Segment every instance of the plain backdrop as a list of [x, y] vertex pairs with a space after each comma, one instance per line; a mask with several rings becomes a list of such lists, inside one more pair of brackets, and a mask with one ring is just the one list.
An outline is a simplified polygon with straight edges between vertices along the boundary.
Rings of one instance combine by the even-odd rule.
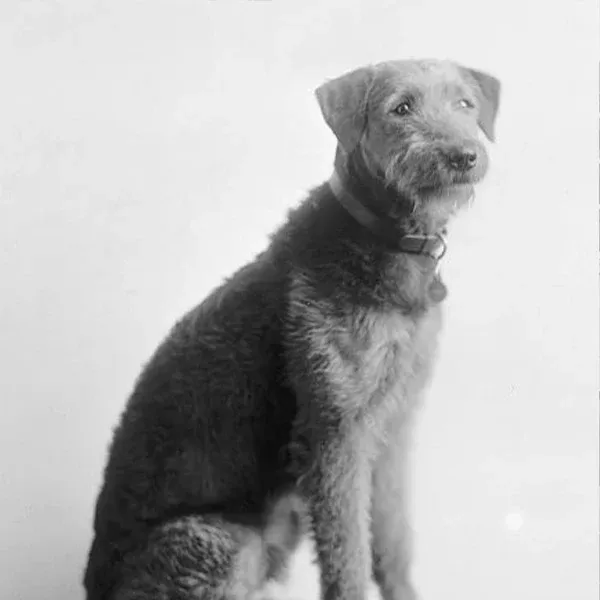
[[[173, 322], [228, 274], [263, 248], [270, 232], [304, 193], [330, 175], [335, 143], [318, 110], [313, 91], [324, 79], [371, 61], [409, 57], [450, 58], [492, 73], [502, 80], [503, 90], [491, 171], [471, 211], [453, 225], [443, 271], [450, 290], [440, 359], [419, 426], [414, 462], [414, 525], [417, 537], [416, 580], [424, 600], [595, 600], [598, 592], [598, 20], [596, 0], [441, 1], [183, 0], [3, 0], [0, 4], [0, 590], [2, 600], [82, 599], [80, 580], [90, 540], [93, 507], [112, 429], [140, 368]], [[295, 597], [314, 597], [315, 572], [295, 571]]]

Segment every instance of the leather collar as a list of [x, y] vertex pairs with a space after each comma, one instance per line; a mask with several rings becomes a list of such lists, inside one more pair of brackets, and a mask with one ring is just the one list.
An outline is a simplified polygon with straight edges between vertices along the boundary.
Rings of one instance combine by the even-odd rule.
[[391, 249], [398, 252], [429, 257], [437, 263], [446, 253], [447, 245], [445, 235], [445, 230], [432, 235], [403, 233], [373, 212], [345, 187], [338, 173], [335, 168], [328, 182], [334, 195], [339, 202], [356, 221], [380, 238], [382, 238]]

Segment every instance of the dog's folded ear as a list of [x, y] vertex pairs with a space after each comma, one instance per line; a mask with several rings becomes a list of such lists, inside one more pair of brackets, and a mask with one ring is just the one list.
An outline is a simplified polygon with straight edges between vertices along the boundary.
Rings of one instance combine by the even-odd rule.
[[374, 67], [367, 66], [349, 72], [339, 77], [326, 82], [316, 89], [315, 94], [319, 103], [324, 119], [336, 136], [342, 147], [348, 152], [352, 151], [358, 143], [365, 129], [366, 123], [367, 102], [368, 94], [374, 74]]
[[490, 141], [495, 141], [495, 137], [494, 126], [498, 110], [501, 84], [499, 80], [489, 74], [473, 69], [461, 67], [461, 69], [468, 80], [474, 83], [480, 104], [478, 121], [481, 128]]

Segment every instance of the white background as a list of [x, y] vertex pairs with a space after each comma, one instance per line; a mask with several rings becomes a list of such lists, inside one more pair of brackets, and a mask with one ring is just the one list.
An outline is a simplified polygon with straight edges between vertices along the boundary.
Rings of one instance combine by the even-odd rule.
[[[597, 439], [598, 435], [598, 20], [595, 0], [424, 1], [209, 0], [181, 1], [3, 0], [0, 6], [0, 598], [5, 599], [82, 599], [80, 579], [90, 540], [92, 512], [111, 431], [139, 369], [175, 319], [266, 244], [266, 236], [305, 192], [330, 174], [335, 141], [320, 116], [312, 91], [326, 78], [371, 61], [416, 56], [451, 58], [493, 73], [503, 81], [503, 94], [490, 175], [478, 194], [475, 208], [454, 225], [444, 271], [449, 288], [442, 353], [420, 425], [415, 463], [414, 512], [418, 556], [414, 575], [425, 600], [594, 600], [598, 591]], [[307, 596], [315, 576], [296, 572], [296, 597]]]

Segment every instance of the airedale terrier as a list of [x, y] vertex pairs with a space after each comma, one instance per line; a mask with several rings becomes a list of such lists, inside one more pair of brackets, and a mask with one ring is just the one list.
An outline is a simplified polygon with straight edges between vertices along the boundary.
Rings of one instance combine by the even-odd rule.
[[410, 600], [416, 596], [410, 581], [410, 530], [405, 513], [407, 448], [414, 416], [432, 369], [445, 289], [436, 268], [444, 250], [447, 221], [472, 197], [473, 187], [485, 175], [489, 161], [479, 131], [493, 141], [500, 85], [493, 76], [446, 61], [414, 60], [387, 62], [361, 68], [321, 85], [315, 92], [325, 120], [338, 139], [333, 177], [312, 191], [272, 238], [267, 249], [231, 277], [177, 323], [140, 374], [115, 432], [96, 509], [94, 535], [85, 577], [88, 600], [238, 600], [251, 598], [267, 579], [280, 577], [304, 527], [310, 526], [321, 572], [322, 597], [328, 600], [364, 600], [372, 576], [386, 600]]

